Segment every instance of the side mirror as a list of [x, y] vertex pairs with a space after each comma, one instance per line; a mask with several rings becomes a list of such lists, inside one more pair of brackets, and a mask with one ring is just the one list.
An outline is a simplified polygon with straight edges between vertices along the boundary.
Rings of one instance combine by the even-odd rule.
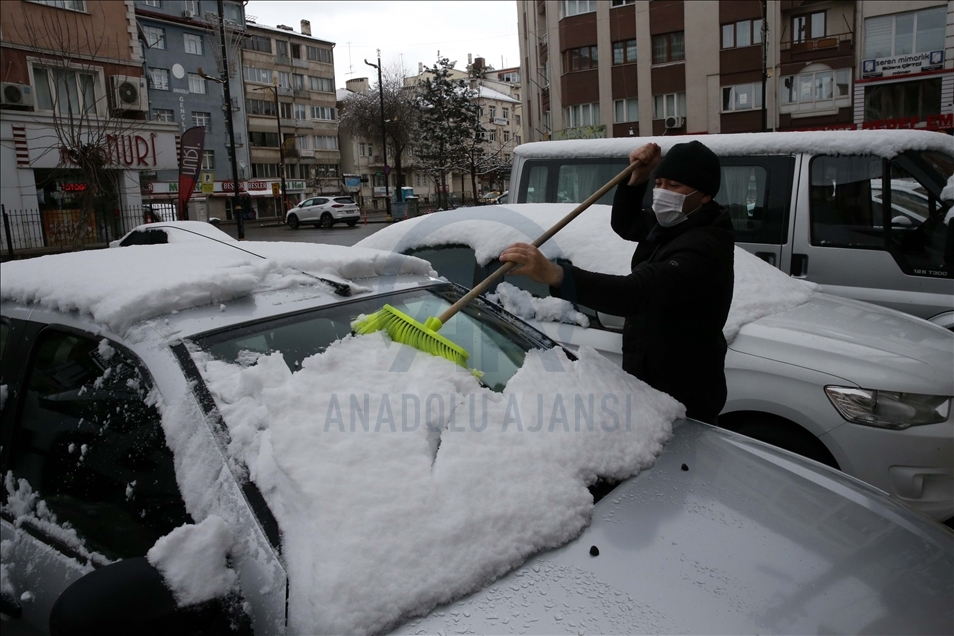
[[63, 592], [54, 604], [50, 616], [50, 635], [55, 636], [90, 636], [111, 633], [124, 633], [142, 635], [231, 633], [230, 619], [239, 618], [239, 626], [244, 622], [247, 629], [239, 629], [238, 633], [251, 633], [251, 626], [247, 616], [243, 619], [231, 615], [222, 599], [185, 608], [179, 608], [171, 591], [166, 587], [160, 574], [143, 556], [119, 561], [93, 571], [76, 581]]
[[609, 330], [616, 331], [622, 331], [625, 322], [625, 318], [618, 316], [611, 315], [600, 312], [596, 312], [601, 325]]

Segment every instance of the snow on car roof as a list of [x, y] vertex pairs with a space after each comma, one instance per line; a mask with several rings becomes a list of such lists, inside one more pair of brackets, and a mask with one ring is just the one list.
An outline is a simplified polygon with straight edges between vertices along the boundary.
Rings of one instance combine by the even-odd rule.
[[[575, 208], [577, 204], [536, 203], [466, 208], [414, 218], [383, 229], [359, 242], [358, 246], [402, 253], [413, 248], [453, 245], [466, 245], [474, 249], [478, 264], [484, 265], [497, 258], [504, 249], [515, 242], [530, 242]], [[737, 246], [735, 253], [735, 283], [733, 300], [724, 330], [727, 341], [731, 341], [743, 325], [764, 316], [790, 309], [807, 301], [818, 288], [815, 284], [790, 277]], [[592, 205], [541, 248], [550, 259], [566, 258], [581, 269], [624, 276], [630, 272], [635, 243], [620, 238], [610, 227], [611, 206]]]
[[209, 223], [197, 221], [165, 221], [161, 222], [149, 223], [135, 227], [131, 232], [140, 231], [173, 229], [182, 231], [167, 232], [170, 242], [183, 242], [193, 240], [202, 240], [206, 238], [213, 238], [217, 240], [228, 242], [237, 242], [236, 239]]
[[865, 130], [859, 131], [790, 132], [695, 135], [578, 140], [566, 140], [526, 143], [515, 148], [514, 152], [518, 157], [551, 159], [593, 157], [624, 158], [636, 147], [651, 142], [659, 144], [664, 154], [675, 144], [698, 140], [720, 156], [772, 154], [786, 154], [802, 152], [833, 155], [868, 154], [890, 158], [906, 150], [933, 150], [954, 154], [954, 139], [942, 133], [916, 130]]
[[321, 284], [314, 276], [347, 280], [394, 274], [430, 275], [433, 271], [426, 261], [366, 249], [314, 244], [266, 242], [246, 242], [232, 246], [213, 241], [204, 241], [74, 252], [0, 264], [0, 298], [60, 311], [76, 311], [119, 333], [140, 320], [197, 306], [226, 301], [255, 291]]

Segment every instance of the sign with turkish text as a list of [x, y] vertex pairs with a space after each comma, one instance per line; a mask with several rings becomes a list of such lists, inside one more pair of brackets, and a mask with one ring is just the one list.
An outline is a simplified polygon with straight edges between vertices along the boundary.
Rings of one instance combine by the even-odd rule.
[[944, 69], [945, 50], [938, 50], [929, 52], [915, 53], [882, 58], [863, 60], [862, 65], [862, 78], [879, 78], [918, 73]]
[[185, 131], [180, 137], [180, 155], [178, 185], [178, 195], [180, 216], [184, 217], [186, 213], [188, 202], [196, 186], [202, 161], [204, 146], [205, 126], [195, 126]]

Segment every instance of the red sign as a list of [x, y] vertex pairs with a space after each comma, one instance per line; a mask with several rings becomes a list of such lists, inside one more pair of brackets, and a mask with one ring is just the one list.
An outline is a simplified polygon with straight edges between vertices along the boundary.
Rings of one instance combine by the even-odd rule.
[[87, 189], [87, 184], [83, 183], [64, 183], [60, 185], [63, 192], [85, 192]]
[[890, 118], [867, 121], [860, 124], [849, 123], [815, 127], [806, 127], [789, 130], [810, 131], [856, 130], [903, 129], [932, 130], [954, 130], [954, 114], [950, 114], [930, 115], [923, 119], [919, 116], [896, 118]]
[[179, 185], [179, 200], [180, 220], [184, 220], [186, 216], [187, 205], [192, 194], [199, 176], [203, 155], [205, 131], [204, 126], [196, 126], [185, 131], [180, 138]]

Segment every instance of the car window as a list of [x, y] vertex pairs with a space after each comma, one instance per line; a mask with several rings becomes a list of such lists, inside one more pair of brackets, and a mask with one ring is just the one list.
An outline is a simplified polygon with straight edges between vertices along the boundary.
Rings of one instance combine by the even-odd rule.
[[10, 332], [10, 326], [5, 318], [4, 320], [0, 320], [0, 358], [2, 358], [3, 354], [6, 349], [6, 347]]
[[322, 205], [327, 204], [329, 200], [326, 198], [315, 198], [313, 201], [312, 205]]
[[414, 256], [430, 262], [439, 275], [453, 282], [469, 288], [474, 287], [480, 279], [480, 268], [477, 264], [474, 250], [467, 245], [448, 245], [444, 246], [417, 248], [405, 251], [407, 255]]
[[315, 204], [315, 199], [308, 199], [299, 205], [301, 206], [299, 207], [306, 207], [311, 206]]
[[61, 523], [70, 523], [91, 550], [112, 559], [143, 556], [159, 537], [185, 523], [192, 523], [180, 496], [175, 478], [172, 453], [166, 444], [149, 377], [134, 355], [99, 338], [49, 328], [40, 333], [32, 349], [22, 408], [13, 445], [13, 476], [26, 479]]
[[345, 204], [349, 204], [353, 205], [354, 201], [349, 197], [338, 197], [333, 199], [337, 203]]
[[149, 230], [137, 230], [133, 231], [121, 241], [120, 246], [143, 245], [151, 245], [164, 244], [168, 243], [168, 235], [164, 230], [158, 229], [153, 229]]
[[[466, 292], [449, 283], [322, 308], [315, 311], [244, 326], [196, 339], [198, 346], [218, 359], [233, 363], [243, 358], [243, 352], [267, 354], [277, 351], [281, 352], [290, 370], [297, 371], [304, 359], [323, 351], [335, 341], [351, 333], [351, 322], [360, 315], [377, 312], [386, 302], [422, 323], [430, 316], [438, 316]], [[478, 298], [449, 320], [440, 330], [439, 334], [462, 347], [471, 354], [467, 366], [483, 372], [482, 383], [496, 391], [502, 391], [507, 382], [521, 365], [528, 350], [555, 346], [553, 342], [537, 332], [505, 319], [494, 306]]]

